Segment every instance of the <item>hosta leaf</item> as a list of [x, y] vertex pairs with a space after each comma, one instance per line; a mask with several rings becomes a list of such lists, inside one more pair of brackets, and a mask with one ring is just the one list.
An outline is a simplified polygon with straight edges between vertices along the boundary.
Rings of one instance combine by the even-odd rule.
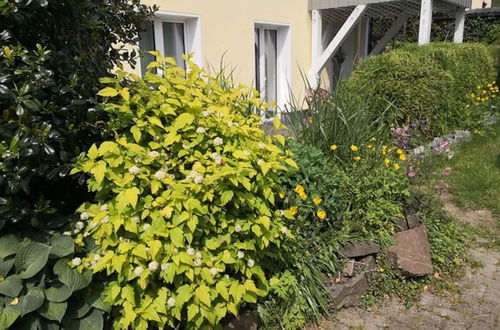
[[67, 286], [57, 281], [52, 285], [52, 287], [45, 289], [45, 295], [47, 300], [54, 302], [60, 302], [65, 301], [71, 296], [72, 292]]
[[77, 296], [74, 296], [68, 301], [70, 308], [67, 312], [66, 317], [68, 317], [72, 319], [77, 319], [82, 317], [88, 313], [91, 307], [86, 301], [81, 298]]
[[1, 237], [0, 238], [0, 258], [4, 258], [11, 255], [15, 254], [18, 249], [20, 243], [16, 236], [12, 234], [8, 234], [10, 235], [5, 235]]
[[21, 317], [40, 308], [44, 304], [45, 296], [41, 288], [36, 287], [32, 287], [27, 290], [26, 296], [20, 297], [20, 301]]
[[14, 275], [7, 277], [5, 280], [0, 282], [0, 294], [11, 297], [17, 297], [21, 291], [23, 287], [22, 280], [17, 276], [19, 275]]
[[59, 258], [64, 257], [70, 254], [74, 253], [74, 246], [73, 239], [69, 236], [68, 236], [57, 234], [51, 238], [50, 246], [51, 244], [52, 248], [50, 252], [50, 257], [52, 258], [54, 257]]
[[11, 257], [3, 259], [0, 259], [0, 276], [6, 277], [9, 272], [12, 268], [14, 264], [14, 258], [12, 255]]
[[9, 329], [12, 324], [13, 324], [20, 315], [18, 311], [8, 307], [7, 307], [0, 312], [0, 330]]
[[45, 318], [49, 320], [58, 321], [60, 322], [64, 316], [65, 313], [67, 309], [67, 302], [61, 302], [57, 303], [55, 302], [45, 301], [45, 302], [42, 306], [38, 311], [39, 314]]
[[42, 269], [46, 264], [50, 253], [51, 247], [45, 244], [40, 243], [36, 242], [32, 242], [27, 245], [20, 248], [19, 252], [16, 254], [15, 263], [16, 270], [19, 274], [20, 278], [24, 279], [32, 277]]
[[76, 291], [82, 289], [86, 287], [91, 283], [92, 277], [92, 272], [89, 270], [85, 270], [81, 273], [78, 272], [78, 270], [71, 268], [67, 265], [67, 259], [60, 259], [54, 266], [54, 272], [58, 277], [59, 281], [66, 285], [71, 291]]

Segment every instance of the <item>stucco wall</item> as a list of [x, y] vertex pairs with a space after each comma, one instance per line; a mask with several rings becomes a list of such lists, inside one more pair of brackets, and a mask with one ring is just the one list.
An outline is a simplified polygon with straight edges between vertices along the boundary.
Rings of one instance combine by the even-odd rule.
[[161, 12], [166, 12], [192, 14], [200, 16], [202, 48], [202, 64], [206, 67], [213, 66], [218, 69], [222, 57], [224, 56], [224, 63], [230, 68], [234, 68], [234, 77], [236, 81], [246, 84], [252, 84], [255, 78], [254, 55], [254, 23], [258, 21], [287, 24], [291, 25], [291, 78], [290, 85], [295, 96], [301, 97], [304, 93], [304, 84], [301, 77], [301, 70], [307, 74], [310, 67], [311, 49], [311, 22], [307, 0], [168, 0], [144, 0], [144, 4], [151, 5], [156, 4]]

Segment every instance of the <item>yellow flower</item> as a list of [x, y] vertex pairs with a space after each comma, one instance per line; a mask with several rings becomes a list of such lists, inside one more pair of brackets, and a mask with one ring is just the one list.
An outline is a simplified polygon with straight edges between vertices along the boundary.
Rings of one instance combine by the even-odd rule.
[[330, 146], [330, 150], [335, 150], [339, 147], [335, 144], [334, 144]]
[[369, 145], [368, 143], [367, 148], [370, 150], [374, 149], [374, 148], [370, 143]]
[[471, 93], [470, 96], [471, 98], [475, 98], [475, 94], [473, 93]]
[[313, 203], [316, 205], [320, 205], [322, 203], [322, 199], [320, 197], [317, 197], [313, 198]]
[[377, 138], [376, 137], [373, 137], [369, 140], [373, 142], [377, 141]]
[[278, 194], [281, 199], [285, 198], [285, 193], [283, 192], [279, 192], [279, 194]]
[[296, 215], [298, 211], [298, 210], [297, 206], [294, 206], [290, 207], [289, 211], [292, 216]]
[[405, 152], [401, 149], [397, 149], [397, 154], [401, 154], [400, 155], [404, 153]]
[[479, 85], [475, 87], [479, 90], [481, 89], [481, 86], [480, 87]]
[[359, 156], [357, 156], [352, 158], [356, 161], [362, 160], [361, 159], [361, 157]]
[[350, 149], [355, 152], [359, 150], [358, 146], [354, 145], [352, 145], [351, 144]]
[[299, 194], [304, 192], [304, 188], [303, 186], [299, 184], [299, 185], [296, 186], [294, 190], [295, 192]]
[[399, 159], [403, 161], [405, 161], [407, 159], [405, 154], [403, 153], [404, 154], [400, 154]]
[[14, 306], [18, 304], [19, 303], [19, 299], [17, 297], [15, 298], [11, 301], [10, 305]]
[[321, 210], [318, 210], [316, 213], [317, 217], [321, 220], [324, 220], [326, 217], [326, 212]]
[[400, 167], [398, 163], [394, 163], [393, 168], [394, 166], [394, 169], [398, 170]]
[[304, 192], [303, 191], [299, 193], [299, 197], [303, 200], [307, 199], [307, 197], [308, 195]]
[[487, 83], [487, 87], [490, 87], [491, 89], [492, 85], [490, 82], [488, 85]]
[[385, 166], [389, 166], [391, 162], [390, 159], [386, 158], [384, 161]]

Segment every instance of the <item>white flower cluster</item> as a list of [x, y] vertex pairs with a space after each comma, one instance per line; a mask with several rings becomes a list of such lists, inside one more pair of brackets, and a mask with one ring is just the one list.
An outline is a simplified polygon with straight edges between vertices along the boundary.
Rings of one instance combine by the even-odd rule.
[[212, 158], [217, 165], [223, 165], [224, 163], [224, 162], [221, 156], [216, 152], [212, 153], [210, 157]]
[[158, 180], [162, 180], [166, 177], [167, 173], [166, 172], [162, 170], [158, 170], [154, 175], [154, 177]]
[[206, 111], [202, 111], [201, 113], [203, 117], [207, 117], [213, 112], [209, 110], [204, 110]]
[[159, 263], [155, 261], [151, 261], [148, 265], [148, 269], [153, 272], [157, 271], [159, 267]]
[[185, 178], [190, 179], [192, 179], [194, 183], [199, 184], [203, 183], [204, 178], [203, 177], [201, 174], [194, 170], [190, 172], [190, 174]]
[[245, 255], [243, 251], [239, 250], [237, 252], [237, 258], [241, 260], [242, 259], [243, 259]]
[[196, 133], [199, 134], [204, 134], [206, 133], [206, 129], [203, 127], [199, 127], [196, 129]]
[[129, 173], [133, 175], [137, 175], [141, 172], [140, 168], [134, 165], [135, 166], [130, 167], [128, 170]]
[[217, 137], [215, 138], [214, 138], [213, 142], [214, 146], [219, 146], [223, 144], [224, 142], [222, 138], [218, 137]]
[[102, 206], [101, 204], [100, 211], [108, 211], [109, 209], [108, 205], [107, 204], [103, 204]]
[[159, 152], [158, 152], [154, 150], [152, 151], [151, 151], [147, 154], [151, 157], [154, 158], [156, 158], [160, 156]]
[[235, 232], [241, 232], [242, 228], [241, 225], [237, 224], [235, 226]]

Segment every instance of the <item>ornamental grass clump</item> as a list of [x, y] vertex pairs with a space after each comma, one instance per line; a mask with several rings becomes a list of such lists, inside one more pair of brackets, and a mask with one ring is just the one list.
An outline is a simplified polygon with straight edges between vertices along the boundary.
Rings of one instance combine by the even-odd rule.
[[279, 191], [279, 177], [295, 164], [281, 148], [286, 143], [282, 136], [269, 137], [260, 129], [261, 117], [242, 115], [243, 110], [251, 106], [258, 106], [261, 100], [248, 98], [246, 89], [225, 89], [186, 58], [190, 70], [179, 69], [172, 60], [152, 51], [157, 60], [150, 64], [144, 78], [118, 70], [115, 77], [102, 80], [109, 86], [98, 93], [106, 99], [104, 107], [109, 114], [116, 138], [91, 147], [87, 154], [80, 157], [76, 170], [89, 174], [88, 188], [96, 193], [95, 201], [81, 206], [78, 211], [86, 227], [74, 237], [78, 245], [95, 245], [95, 249], [75, 268], [90, 269], [95, 273], [106, 273], [109, 280], [104, 298], [116, 307], [113, 328], [147, 329], [149, 327], [213, 328], [229, 313], [236, 314], [244, 303], [254, 303], [268, 292], [267, 267], [272, 267], [273, 250], [284, 240], [294, 237], [290, 230], [286, 230], [287, 218], [294, 218], [289, 211], [279, 211], [275, 205], [275, 196]]

